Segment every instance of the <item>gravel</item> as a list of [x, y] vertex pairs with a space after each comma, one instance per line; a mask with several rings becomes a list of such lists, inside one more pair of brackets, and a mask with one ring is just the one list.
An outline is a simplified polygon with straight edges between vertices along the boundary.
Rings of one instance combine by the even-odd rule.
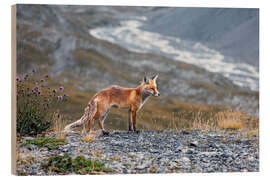
[[[159, 131], [141, 131], [138, 133], [133, 133], [125, 131], [113, 131], [107, 136], [100, 134], [96, 135], [95, 140], [91, 142], [84, 142], [79, 132], [73, 132], [67, 135], [66, 139], [68, 143], [60, 146], [56, 150], [52, 150], [45, 148], [38, 148], [33, 145], [21, 146], [19, 145], [30, 137], [22, 137], [18, 142], [18, 153], [21, 160], [17, 160], [17, 173], [27, 175], [52, 175], [56, 173], [52, 172], [45, 172], [40, 166], [49, 157], [55, 155], [62, 155], [67, 154], [73, 157], [81, 155], [91, 159], [96, 159], [105, 162], [106, 166], [113, 169], [113, 174], [145, 173], [164, 173], [209, 172], [259, 172], [259, 136], [248, 136], [248, 132], [231, 131], [217, 130], [219, 131], [199, 130], [193, 130], [189, 131], [183, 130], [163, 130]], [[55, 135], [49, 133], [48, 137], [54, 137]]]

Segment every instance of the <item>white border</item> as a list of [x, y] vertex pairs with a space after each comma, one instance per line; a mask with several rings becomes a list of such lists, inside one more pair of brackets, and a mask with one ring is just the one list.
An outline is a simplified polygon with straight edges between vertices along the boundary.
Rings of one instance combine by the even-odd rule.
[[257, 8], [261, 6], [262, 2], [261, 0], [249, 0], [244, 1], [228, 0], [199, 0], [201, 1], [195, 0], [158, 0], [159, 1], [153, 0], [146, 0], [142, 1], [134, 0], [75, 0], [77, 1], [71, 0], [65, 0], [65, 2], [64, 3], [60, 1], [52, 0], [40, 1], [42, 0], [24, 0], [18, 1], [12, 0], [9, 4], [21, 3], [28, 4], [58, 4], [89, 5], [107, 5], [138, 6], [171, 6], [192, 7], [240, 7], [253, 8]]
[[10, 96], [11, 92], [11, 65], [10, 61], [11, 57], [11, 15], [11, 5], [18, 3], [29, 4], [58, 4], [95, 5], [108, 5], [155, 6], [169, 6], [192, 7], [235, 7], [256, 8], [260, 8], [260, 173], [225, 173], [203, 174], [184, 174], [138, 175], [88, 176], [72, 176], [38, 177], [39, 178], [48, 178], [73, 179], [78, 177], [83, 179], [87, 179], [91, 178], [100, 179], [110, 178], [115, 179], [124, 179], [129, 178], [133, 179], [138, 178], [156, 178], [160, 179], [169, 178], [177, 179], [181, 178], [202, 179], [215, 179], [219, 178], [224, 179], [231, 178], [260, 179], [269, 176], [268, 168], [269, 152], [269, 130], [267, 129], [270, 121], [268, 111], [270, 99], [270, 90], [269, 86], [270, 82], [269, 78], [270, 76], [268, 68], [270, 67], [269, 47], [269, 35], [270, 31], [269, 27], [270, 7], [267, 3], [267, 1], [259, 0], [190, 0], [146, 0], [142, 1], [134, 0], [78, 0], [65, 0], [63, 4], [58, 1], [54, 0], [39, 1], [41, 0], [25, 0], [17, 1], [13, 0], [8, 2], [3, 1], [0, 8], [1, 10], [1, 34], [1, 57], [0, 61], [1, 73], [0, 77], [1, 87], [1, 107], [0, 105], [1, 113], [0, 120], [2, 124], [1, 127], [1, 154], [1, 179], [6, 177], [11, 179], [20, 178], [24, 179], [27, 178], [38, 178], [36, 177], [18, 177], [11, 175], [10, 156], [10, 138], [11, 100]]

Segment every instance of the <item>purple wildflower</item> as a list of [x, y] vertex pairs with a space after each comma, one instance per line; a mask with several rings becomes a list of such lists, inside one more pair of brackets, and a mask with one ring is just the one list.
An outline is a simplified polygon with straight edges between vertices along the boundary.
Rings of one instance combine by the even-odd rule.
[[16, 81], [20, 81], [20, 78], [18, 77], [16, 77]]
[[61, 96], [57, 96], [58, 101], [59, 100], [63, 100], [63, 96], [59, 95]]
[[62, 86], [58, 89], [61, 91], [65, 90], [64, 89], [64, 87]]
[[26, 74], [24, 78], [24, 80], [27, 80], [28, 76], [28, 74]]
[[38, 92], [38, 95], [41, 95], [42, 93], [42, 91], [40, 89]]
[[55, 89], [54, 88], [53, 93], [57, 93], [57, 90]]

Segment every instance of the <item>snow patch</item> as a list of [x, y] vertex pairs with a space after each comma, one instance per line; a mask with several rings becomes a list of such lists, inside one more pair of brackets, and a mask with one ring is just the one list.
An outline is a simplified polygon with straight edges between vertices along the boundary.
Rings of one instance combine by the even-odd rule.
[[235, 63], [232, 58], [225, 57], [221, 53], [206, 46], [200, 43], [183, 40], [180, 38], [165, 36], [158, 33], [146, 31], [140, 28], [147, 19], [146, 17], [134, 17], [133, 19], [122, 21], [119, 27], [103, 27], [89, 30], [89, 33], [96, 38], [108, 41], [122, 46], [132, 51], [142, 53], [150, 53], [157, 54], [171, 58], [175, 60], [193, 64], [206, 69], [211, 72], [220, 73], [224, 76], [232, 80], [236, 84], [243, 87], [247, 87], [258, 92], [259, 86], [259, 71], [257, 67], [244, 63]]

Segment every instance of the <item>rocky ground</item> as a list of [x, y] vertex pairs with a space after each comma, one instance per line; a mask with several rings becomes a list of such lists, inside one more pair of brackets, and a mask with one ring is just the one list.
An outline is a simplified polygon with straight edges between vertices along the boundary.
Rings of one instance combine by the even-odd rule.
[[[125, 131], [117, 131], [111, 132], [108, 136], [97, 134], [94, 140], [90, 142], [83, 141], [81, 135], [77, 132], [70, 133], [66, 138], [66, 144], [58, 146], [56, 149], [49, 149], [45, 147], [38, 147], [32, 144], [21, 146], [26, 139], [34, 139], [30, 137], [23, 137], [18, 140], [17, 167], [17, 173], [20, 175], [51, 175], [58, 173], [45, 171], [41, 168], [41, 164], [46, 162], [46, 158], [56, 155], [62, 155], [67, 154], [72, 157], [81, 155], [88, 159], [97, 159], [105, 163], [105, 166], [112, 169], [111, 174], [125, 173], [164, 173], [209, 172], [255, 172], [259, 171], [259, 137], [256, 135], [251, 135], [247, 132], [231, 131], [226, 131], [220, 130], [216, 131], [202, 130], [162, 130], [160, 131], [142, 131], [136, 134]], [[54, 135], [45, 135], [49, 137], [54, 137]]]

